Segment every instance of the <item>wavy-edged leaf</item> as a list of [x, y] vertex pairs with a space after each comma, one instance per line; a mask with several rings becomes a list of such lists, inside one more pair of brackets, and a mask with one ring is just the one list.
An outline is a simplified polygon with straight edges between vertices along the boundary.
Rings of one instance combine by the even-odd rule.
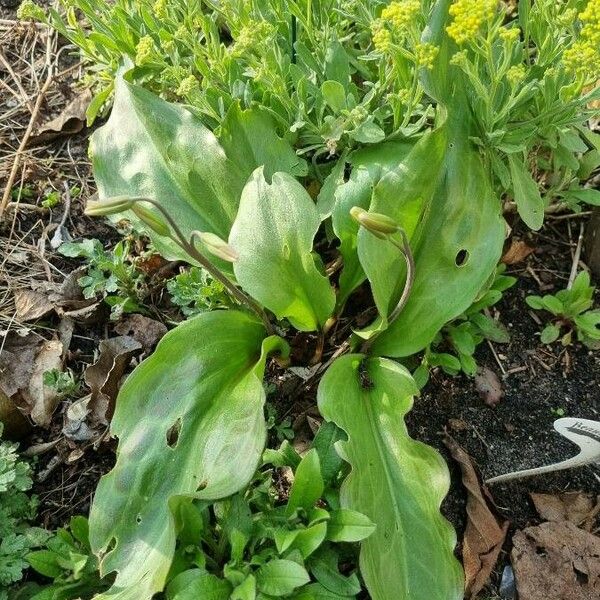
[[[144, 89], [119, 78], [116, 83], [115, 102], [108, 122], [93, 134], [90, 144], [94, 174], [100, 198], [123, 195], [148, 197], [161, 202], [185, 235], [194, 230], [208, 231], [226, 239], [235, 217], [242, 189], [248, 175], [228, 158], [214, 134], [207, 129], [198, 118], [183, 106], [167, 102]], [[148, 230], [130, 210], [118, 217], [126, 216], [141, 230], [147, 231], [160, 253], [171, 259], [188, 258], [173, 242]]]
[[313, 240], [321, 222], [317, 208], [304, 187], [291, 176], [285, 173], [274, 174], [270, 185], [265, 179], [262, 168], [257, 168], [244, 188], [237, 217], [231, 231], [229, 243], [237, 251], [239, 258], [234, 264], [234, 271], [239, 284], [259, 302], [274, 313], [278, 319], [288, 318], [293, 326], [302, 331], [312, 331], [322, 326], [332, 313], [335, 302], [335, 295], [326, 277], [319, 272], [312, 254]]
[[375, 354], [397, 357], [407, 356], [419, 351], [428, 345], [443, 325], [468, 309], [476, 298], [500, 259], [505, 232], [499, 201], [495, 196], [480, 157], [461, 136], [451, 136], [446, 153], [444, 179], [435, 194], [430, 208], [414, 243], [415, 279], [408, 302], [399, 316], [377, 339], [372, 347]]
[[[401, 225], [410, 240], [413, 236], [424, 214], [429, 207], [440, 180], [440, 174], [447, 142], [445, 128], [441, 127], [437, 130], [424, 135], [394, 169], [390, 170], [377, 184], [374, 190], [369, 210], [389, 216]], [[385, 320], [393, 309], [402, 292], [406, 270], [404, 258], [395, 246], [384, 240], [379, 239], [362, 228], [358, 235], [358, 255], [362, 266], [369, 280], [376, 305], [381, 316]]]
[[229, 159], [248, 177], [258, 166], [264, 166], [265, 175], [269, 180], [274, 172], [282, 171], [296, 176], [306, 175], [308, 171], [306, 161], [298, 156], [289, 142], [278, 136], [275, 127], [272, 117], [265, 111], [258, 108], [253, 108], [242, 110], [237, 102], [230, 107], [218, 133], [219, 140]]
[[537, 184], [530, 173], [524, 160], [522, 155], [514, 154], [509, 154], [508, 159], [514, 194], [514, 199], [516, 203], [519, 214], [527, 226], [534, 230], [539, 230], [543, 224], [544, 216], [544, 201], [541, 195]]
[[441, 456], [432, 448], [409, 437], [404, 420], [406, 413], [411, 409], [413, 396], [419, 391], [407, 370], [395, 362], [379, 358], [365, 359], [364, 355], [349, 355], [336, 359], [323, 378], [318, 389], [318, 403], [321, 414], [346, 432], [349, 440], [338, 442], [337, 449], [353, 470], [342, 485], [340, 496], [342, 506], [365, 514], [376, 526], [376, 530], [361, 544], [360, 565], [361, 571], [372, 600], [459, 600], [463, 598], [463, 579], [461, 569], [453, 554], [456, 536], [450, 525], [440, 514], [439, 507], [449, 488], [449, 472]]
[[248, 315], [235, 311], [218, 311], [204, 314], [182, 324], [163, 337], [153, 355], [140, 364], [124, 384], [118, 397], [111, 432], [120, 438], [116, 467], [99, 482], [90, 515], [90, 540], [94, 552], [101, 556], [101, 573], [118, 572], [114, 585], [102, 598], [146, 600], [163, 587], [175, 549], [175, 531], [173, 513], [179, 503], [188, 502], [190, 498], [215, 499], [227, 497], [247, 485], [259, 463], [266, 436], [263, 408], [265, 399], [262, 378], [267, 353], [284, 343], [277, 337], [266, 338], [263, 326]]

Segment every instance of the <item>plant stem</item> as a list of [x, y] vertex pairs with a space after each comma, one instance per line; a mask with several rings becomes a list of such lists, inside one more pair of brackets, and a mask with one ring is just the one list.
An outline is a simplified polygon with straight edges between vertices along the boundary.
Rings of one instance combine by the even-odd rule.
[[263, 308], [238, 287], [203, 255], [197, 249], [194, 245], [194, 240], [196, 236], [196, 232], [192, 233], [192, 238], [188, 241], [178, 226], [161, 204], [153, 199], [147, 198], [140, 198], [138, 201], [148, 202], [158, 210], [163, 215], [174, 232], [175, 236], [171, 238], [178, 245], [191, 257], [195, 260], [215, 279], [219, 281], [238, 302], [247, 306], [261, 319], [269, 336], [275, 332]]

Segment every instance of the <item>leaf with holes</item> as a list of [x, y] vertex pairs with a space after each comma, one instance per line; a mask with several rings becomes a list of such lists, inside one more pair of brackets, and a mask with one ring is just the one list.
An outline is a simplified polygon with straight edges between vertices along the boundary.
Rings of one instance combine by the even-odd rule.
[[229, 496], [247, 485], [259, 463], [266, 436], [263, 408], [265, 397], [262, 380], [267, 353], [282, 348], [283, 341], [275, 337], [266, 338], [262, 325], [247, 315], [236, 311], [219, 311], [201, 315], [180, 325], [163, 337], [154, 354], [142, 363], [126, 381], [118, 397], [111, 432], [120, 438], [116, 467], [99, 482], [90, 516], [90, 539], [94, 552], [100, 556], [102, 574], [117, 571], [116, 583], [103, 598], [146, 600], [163, 588], [175, 548], [174, 510], [190, 498], [217, 499]]
[[335, 295], [326, 277], [320, 273], [312, 254], [313, 240], [321, 222], [317, 208], [304, 187], [288, 174], [278, 173], [273, 175], [271, 185], [266, 181], [261, 167], [253, 173], [243, 191], [238, 214], [228, 241], [240, 257], [234, 264], [234, 270], [237, 280], [244, 289], [280, 319], [287, 318], [293, 326], [302, 331], [316, 330], [324, 324], [332, 313], [335, 302]]
[[403, 418], [412, 406], [412, 397], [419, 392], [408, 371], [395, 362], [379, 358], [367, 359], [362, 355], [348, 355], [336, 360], [323, 377], [318, 390], [318, 403], [321, 414], [346, 432], [348, 439], [337, 443], [338, 452], [350, 465], [352, 470], [342, 486], [340, 496], [341, 506], [362, 513], [375, 524], [375, 530], [361, 543], [360, 568], [371, 598], [375, 600], [458, 600], [463, 598], [463, 581], [461, 569], [453, 554], [456, 537], [450, 525], [440, 514], [439, 507], [449, 488], [449, 472], [441, 456], [431, 448], [409, 437]]
[[446, 155], [444, 180], [435, 195], [413, 250], [415, 262], [415, 280], [408, 302], [399, 316], [374, 342], [373, 351], [379, 355], [397, 357], [408, 356], [425, 348], [444, 324], [455, 318], [469, 308], [487, 282], [501, 256], [505, 230], [504, 222], [500, 213], [500, 203], [494, 194], [481, 160], [476, 151], [468, 147], [468, 141], [454, 134]]

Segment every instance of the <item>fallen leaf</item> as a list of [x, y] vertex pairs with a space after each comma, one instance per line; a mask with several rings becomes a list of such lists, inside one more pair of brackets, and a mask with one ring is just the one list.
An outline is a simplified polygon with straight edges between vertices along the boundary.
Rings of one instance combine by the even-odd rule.
[[493, 408], [500, 402], [504, 395], [502, 384], [496, 373], [487, 367], [480, 368], [474, 378], [475, 387], [482, 398], [485, 404]]
[[518, 592], [520, 600], [598, 600], [600, 596], [600, 538], [581, 529], [569, 522], [548, 522], [519, 531], [513, 536], [513, 549], [511, 553], [511, 559], [516, 578]]
[[43, 380], [45, 372], [54, 369], [61, 369], [62, 365], [63, 344], [58, 340], [46, 340], [34, 334], [29, 334], [23, 337], [13, 336], [7, 340], [0, 358], [0, 391], [24, 412], [30, 416], [34, 423], [46, 428], [50, 423], [52, 415], [58, 403], [57, 391], [45, 386]]
[[140, 344], [146, 354], [152, 351], [158, 342], [167, 332], [167, 328], [163, 323], [140, 314], [134, 313], [126, 317], [115, 326], [115, 331], [121, 335], [130, 336]]
[[521, 240], [515, 240], [513, 239], [510, 246], [503, 256], [501, 262], [507, 265], [513, 265], [521, 262], [536, 250], [530, 246], [525, 242]]
[[484, 497], [481, 486], [470, 456], [457, 443], [454, 439], [446, 434], [444, 441], [454, 459], [460, 465], [462, 476], [462, 482], [467, 492], [467, 523], [463, 540], [463, 562], [465, 573], [465, 598], [474, 598], [486, 584], [495, 565], [506, 536], [509, 525], [508, 521], [501, 522], [493, 513]]
[[547, 521], [553, 521], [558, 522], [567, 521], [584, 528], [587, 532], [592, 530], [595, 510], [598, 501], [591, 495], [585, 494], [581, 492], [565, 492], [557, 494], [531, 493], [530, 495], [537, 511], [541, 518]]
[[29, 145], [37, 145], [45, 143], [64, 135], [72, 135], [80, 132], [84, 128], [86, 121], [86, 110], [92, 98], [92, 94], [89, 89], [85, 89], [68, 104], [58, 116], [51, 120], [40, 126], [35, 135], [30, 138]]
[[0, 389], [0, 421], [3, 425], [2, 437], [8, 439], [19, 439], [27, 434], [30, 429], [30, 424], [22, 414], [12, 400]]
[[142, 345], [131, 337], [125, 335], [101, 341], [99, 345], [99, 357], [97, 361], [86, 369], [84, 378], [91, 391], [88, 408], [91, 414], [91, 426], [107, 425], [114, 411], [114, 404], [119, 388], [120, 382], [133, 355], [141, 349]]
[[48, 314], [54, 310], [55, 306], [49, 300], [46, 294], [29, 289], [19, 289], [14, 291], [15, 313], [16, 319], [20, 322], [32, 321], [40, 318]]

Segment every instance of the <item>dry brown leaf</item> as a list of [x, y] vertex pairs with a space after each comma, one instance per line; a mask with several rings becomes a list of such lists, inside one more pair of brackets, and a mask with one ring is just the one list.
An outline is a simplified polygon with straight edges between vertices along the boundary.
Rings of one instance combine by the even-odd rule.
[[487, 367], [480, 368], [474, 378], [475, 387], [481, 396], [485, 404], [491, 407], [495, 407], [504, 396], [504, 391], [501, 382], [496, 373]]
[[513, 265], [521, 262], [536, 250], [530, 246], [525, 242], [521, 240], [512, 240], [511, 245], [502, 257], [501, 262], [507, 265]]
[[65, 135], [72, 135], [78, 133], [84, 128], [86, 121], [86, 111], [92, 99], [92, 95], [91, 90], [87, 89], [83, 91], [70, 102], [57, 117], [40, 126], [35, 135], [30, 138], [30, 144], [34, 145], [46, 143], [58, 137]]
[[30, 424], [18, 409], [12, 400], [0, 389], [0, 421], [3, 425], [2, 437], [8, 439], [19, 439], [27, 434], [30, 429]]
[[43, 385], [44, 372], [54, 369], [61, 369], [63, 348], [62, 343], [58, 340], [45, 340], [34, 334], [21, 337], [14, 335], [6, 341], [3, 352], [0, 356], [0, 390], [37, 424], [46, 428], [50, 423], [52, 414], [57, 406], [58, 401], [56, 390]]
[[579, 492], [567, 492], [563, 493], [555, 494], [531, 493], [530, 495], [537, 511], [541, 518], [547, 521], [553, 521], [558, 522], [567, 521], [583, 528], [588, 531], [591, 531], [593, 524], [593, 517], [597, 500], [593, 496]]
[[91, 388], [90, 401], [88, 407], [91, 414], [91, 425], [107, 425], [114, 410], [114, 402], [116, 398], [121, 380], [131, 360], [132, 356], [142, 348], [141, 344], [130, 336], [120, 336], [101, 341], [99, 345], [99, 358], [95, 363], [87, 368], [84, 377], [87, 384]]
[[167, 332], [167, 328], [163, 323], [140, 314], [134, 313], [126, 317], [115, 326], [115, 331], [121, 335], [129, 336], [140, 343], [145, 353], [151, 352], [159, 341]]
[[46, 294], [29, 289], [20, 289], [14, 291], [14, 296], [16, 319], [20, 322], [32, 321], [41, 318], [54, 310], [54, 304], [50, 303]]
[[509, 523], [500, 521], [493, 513], [484, 497], [480, 483], [471, 459], [464, 449], [450, 436], [446, 434], [444, 441], [452, 456], [458, 463], [461, 469], [463, 484], [467, 492], [467, 523], [463, 541], [463, 564], [465, 572], [465, 598], [474, 598], [486, 584], [495, 565], [506, 536]]
[[547, 522], [535, 527], [530, 527], [514, 535], [511, 559], [516, 578], [519, 600], [598, 600], [600, 596], [600, 538], [581, 529], [569, 522]]

